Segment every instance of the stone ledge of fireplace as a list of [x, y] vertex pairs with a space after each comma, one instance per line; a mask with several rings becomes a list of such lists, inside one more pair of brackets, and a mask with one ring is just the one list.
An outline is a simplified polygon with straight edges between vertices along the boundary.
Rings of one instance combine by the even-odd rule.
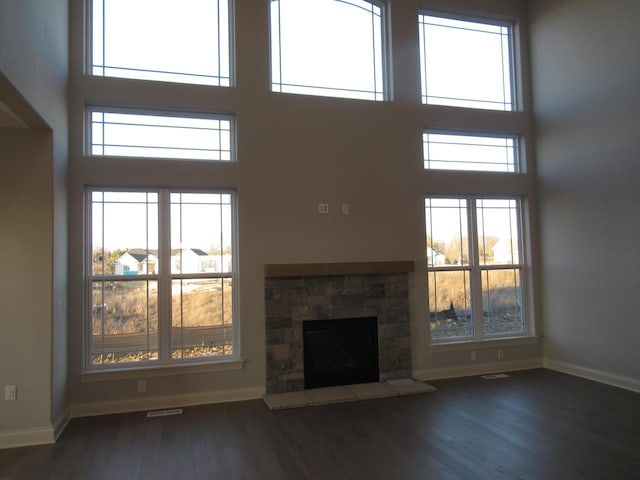
[[360, 400], [367, 400], [433, 392], [437, 389], [428, 383], [417, 381], [410, 378], [403, 378], [379, 383], [369, 383], [328, 387], [291, 392], [271, 394], [264, 394], [263, 400], [271, 410], [277, 410], [353, 402]]

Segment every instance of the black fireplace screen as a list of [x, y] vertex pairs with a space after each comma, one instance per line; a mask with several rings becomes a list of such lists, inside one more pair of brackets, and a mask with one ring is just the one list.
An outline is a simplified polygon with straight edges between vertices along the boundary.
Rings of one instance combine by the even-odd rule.
[[303, 322], [304, 374], [305, 389], [331, 386], [373, 382], [379, 382], [378, 339], [377, 318], [373, 317], [307, 321]]

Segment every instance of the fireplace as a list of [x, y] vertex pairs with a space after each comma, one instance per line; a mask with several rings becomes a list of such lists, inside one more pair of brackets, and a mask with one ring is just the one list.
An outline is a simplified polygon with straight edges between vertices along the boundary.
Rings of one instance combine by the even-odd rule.
[[303, 321], [304, 378], [304, 389], [341, 385], [375, 382], [379, 382], [377, 317]]
[[[265, 296], [266, 390], [268, 394], [299, 391], [317, 384], [315, 379], [307, 379], [308, 373], [305, 368], [305, 353], [307, 349], [303, 336], [304, 330], [315, 323], [348, 319], [352, 321], [367, 318], [377, 319], [373, 328], [378, 342], [368, 341], [376, 344], [378, 373], [369, 377], [372, 382], [411, 377], [411, 350], [409, 302], [409, 273], [414, 271], [413, 262], [408, 261], [394, 262], [380, 262], [265, 265]], [[356, 383], [350, 379], [342, 379], [341, 382]]]

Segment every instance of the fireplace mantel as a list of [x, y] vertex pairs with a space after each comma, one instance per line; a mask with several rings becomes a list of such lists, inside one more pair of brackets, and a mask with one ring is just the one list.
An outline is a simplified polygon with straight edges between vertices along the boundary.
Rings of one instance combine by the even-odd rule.
[[264, 277], [269, 278], [294, 277], [328, 276], [361, 275], [396, 274], [414, 272], [415, 268], [413, 261], [387, 261], [383, 262], [358, 262], [336, 263], [316, 263], [294, 264], [266, 264], [264, 267]]

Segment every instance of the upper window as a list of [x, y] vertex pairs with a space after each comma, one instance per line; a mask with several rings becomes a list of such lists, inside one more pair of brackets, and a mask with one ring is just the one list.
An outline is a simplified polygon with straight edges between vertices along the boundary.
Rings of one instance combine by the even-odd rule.
[[361, 99], [381, 101], [385, 99], [384, 10], [380, 3], [361, 0], [315, 0], [311, 1], [289, 0], [271, 0], [271, 65], [272, 91], [280, 92]]
[[421, 14], [419, 18], [419, 27], [422, 91], [422, 103], [430, 104], [509, 111], [515, 109], [513, 98], [513, 79], [511, 46], [512, 29], [510, 25], [473, 22]]
[[230, 86], [231, 57], [230, 38], [230, 0], [126, 0], [91, 0], [91, 46], [90, 71], [91, 75], [221, 86]]
[[519, 198], [448, 197], [426, 197], [425, 204], [428, 282], [431, 337], [434, 342], [443, 341], [494, 338], [502, 336], [523, 335], [526, 331], [523, 289], [524, 268], [522, 250], [521, 211]]
[[225, 359], [237, 354], [234, 299], [235, 272], [234, 237], [234, 195], [229, 192], [191, 192], [163, 190], [137, 190], [89, 189], [87, 203], [89, 248], [86, 269], [88, 273], [87, 296], [88, 367], [132, 364], [167, 363], [202, 358]]
[[137, 111], [130, 111], [123, 109], [108, 109], [93, 107], [88, 110], [90, 126], [89, 133], [89, 154], [95, 156], [115, 156], [227, 161], [232, 161], [232, 118], [228, 116], [187, 114], [180, 116], [161, 112]]
[[517, 172], [519, 168], [517, 158], [517, 137], [511, 136], [485, 136], [441, 133], [427, 130], [423, 135], [424, 169], [437, 169], [494, 172]]

